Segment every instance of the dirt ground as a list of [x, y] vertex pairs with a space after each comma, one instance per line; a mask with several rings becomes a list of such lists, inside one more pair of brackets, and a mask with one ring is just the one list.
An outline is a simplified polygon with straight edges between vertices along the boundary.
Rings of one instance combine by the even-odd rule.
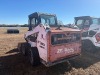
[[100, 75], [100, 53], [99, 49], [93, 52], [94, 53], [87, 52], [87, 51], [83, 49], [82, 51], [82, 55], [76, 59], [70, 61], [70, 64], [67, 63], [67, 62], [59, 64], [56, 65], [48, 68], [46, 67], [42, 64], [36, 67], [32, 67], [29, 63], [29, 61], [27, 61], [27, 58], [20, 54], [17, 49], [17, 45], [20, 41], [21, 42], [25, 41], [23, 37], [24, 37], [24, 34], [27, 30], [27, 28], [20, 28], [20, 34], [6, 34], [6, 32], [7, 28], [0, 28], [0, 75]]

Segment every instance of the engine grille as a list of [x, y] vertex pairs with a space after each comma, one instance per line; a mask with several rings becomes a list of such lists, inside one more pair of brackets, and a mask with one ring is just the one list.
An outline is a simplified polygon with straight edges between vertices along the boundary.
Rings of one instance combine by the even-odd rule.
[[80, 40], [81, 38], [81, 37], [80, 33], [73, 33], [69, 34], [65, 33], [67, 34], [52, 34], [51, 37], [51, 43], [52, 45], [61, 44], [67, 43], [76, 42]]

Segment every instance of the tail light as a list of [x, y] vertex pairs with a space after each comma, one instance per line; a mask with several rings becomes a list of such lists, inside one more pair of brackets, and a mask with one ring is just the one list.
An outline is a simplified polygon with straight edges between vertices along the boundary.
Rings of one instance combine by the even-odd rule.
[[99, 42], [100, 40], [100, 33], [98, 33], [95, 35], [97, 42]]

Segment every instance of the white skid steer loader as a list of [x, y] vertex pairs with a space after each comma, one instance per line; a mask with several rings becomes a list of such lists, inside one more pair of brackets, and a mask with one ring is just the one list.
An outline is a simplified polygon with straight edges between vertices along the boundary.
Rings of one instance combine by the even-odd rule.
[[75, 24], [82, 32], [82, 39], [84, 43], [83, 44], [85, 49], [87, 49], [91, 51], [97, 51], [95, 50], [100, 48], [100, 18], [96, 18], [88, 16], [81, 16], [79, 17], [75, 17]]

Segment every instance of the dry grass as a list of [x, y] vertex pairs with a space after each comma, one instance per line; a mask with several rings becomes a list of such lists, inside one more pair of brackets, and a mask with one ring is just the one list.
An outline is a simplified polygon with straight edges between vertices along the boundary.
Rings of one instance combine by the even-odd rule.
[[[29, 63], [26, 57], [22, 56], [18, 51], [17, 49], [17, 45], [19, 42], [23, 42], [24, 40], [24, 34], [27, 30], [27, 28], [22, 28], [20, 29], [21, 33], [19, 34], [6, 34], [6, 28], [0, 28], [0, 75], [100, 75], [100, 58], [96, 56], [93, 56], [95, 55], [85, 51], [83, 51], [82, 55], [78, 58], [70, 61], [71, 65], [71, 66], [67, 64], [67, 62], [59, 64], [56, 65], [48, 68], [43, 65], [42, 64], [36, 67], [32, 67]], [[94, 52], [96, 53], [94, 54], [99, 56], [98, 52]]]
[[21, 29], [20, 34], [8, 34], [6, 33], [7, 29], [8, 28], [0, 28], [0, 56], [4, 56], [6, 52], [12, 49], [17, 47], [18, 42], [20, 42], [24, 41], [24, 37], [23, 39], [24, 35], [24, 34], [27, 30], [27, 28], [21, 28], [20, 31]]

